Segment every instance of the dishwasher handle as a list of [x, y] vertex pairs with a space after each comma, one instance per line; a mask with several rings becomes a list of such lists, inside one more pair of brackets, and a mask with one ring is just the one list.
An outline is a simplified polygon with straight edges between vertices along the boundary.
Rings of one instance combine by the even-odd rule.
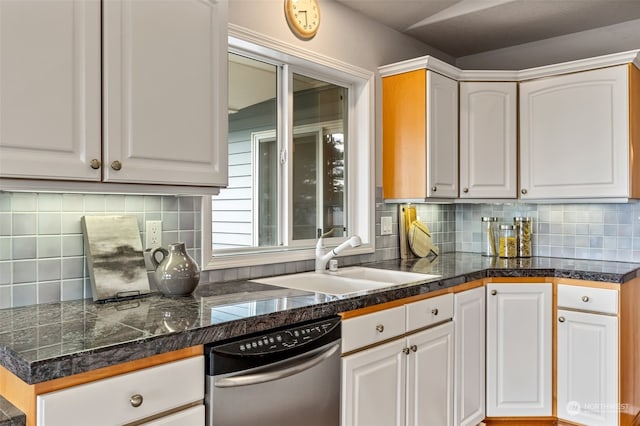
[[323, 350], [311, 358], [305, 357], [305, 360], [295, 359], [281, 365], [276, 369], [267, 367], [262, 371], [254, 371], [250, 374], [224, 377], [214, 379], [214, 386], [218, 388], [228, 388], [252, 385], [279, 380], [302, 372], [317, 365], [333, 356], [340, 348], [340, 341]]

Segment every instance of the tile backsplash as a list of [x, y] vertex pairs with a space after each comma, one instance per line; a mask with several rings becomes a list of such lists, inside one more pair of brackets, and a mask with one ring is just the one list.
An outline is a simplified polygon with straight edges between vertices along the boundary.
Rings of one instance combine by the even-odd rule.
[[499, 218], [500, 223], [513, 223], [514, 216], [527, 216], [532, 218], [533, 227], [532, 244], [533, 255], [568, 258], [632, 262], [640, 262], [640, 203], [625, 204], [527, 204], [521, 203], [465, 205], [456, 205], [455, 251], [480, 252], [480, 217], [485, 216], [494, 216]]
[[201, 209], [201, 197], [164, 196], [28, 193], [0, 193], [0, 308], [21, 306], [91, 297], [91, 287], [86, 262], [80, 219], [83, 215], [132, 215], [137, 217], [143, 242], [145, 220], [162, 220], [162, 241], [164, 245], [178, 241], [184, 241], [194, 259], [200, 259]]
[[[91, 289], [84, 250], [80, 219], [84, 215], [133, 215], [137, 217], [143, 242], [145, 220], [162, 220], [164, 245], [176, 241], [184, 241], [195, 260], [201, 259], [201, 197], [26, 193], [0, 193], [0, 308], [4, 308], [91, 297]], [[442, 253], [455, 251], [480, 252], [480, 217], [495, 216], [503, 223], [511, 223], [514, 216], [530, 216], [533, 220], [533, 255], [540, 256], [640, 262], [640, 203], [618, 204], [528, 204], [515, 202], [500, 204], [416, 204], [418, 217], [429, 226], [435, 243]], [[376, 207], [376, 250], [374, 254], [339, 258], [342, 265], [392, 259], [400, 257], [398, 230], [398, 204], [384, 204], [378, 187]], [[313, 270], [314, 262], [304, 261], [203, 272], [203, 278], [215, 282], [301, 271]], [[383, 216], [392, 217], [392, 235], [380, 236], [380, 223]]]

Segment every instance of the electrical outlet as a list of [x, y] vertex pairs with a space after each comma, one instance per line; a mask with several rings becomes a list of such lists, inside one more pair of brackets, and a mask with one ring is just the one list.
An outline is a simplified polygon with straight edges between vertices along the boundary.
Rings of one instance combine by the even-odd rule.
[[158, 247], [162, 245], [162, 220], [147, 220], [145, 226], [145, 248], [153, 248]]
[[391, 235], [392, 233], [392, 217], [390, 216], [384, 216], [386, 217], [381, 217], [381, 235]]

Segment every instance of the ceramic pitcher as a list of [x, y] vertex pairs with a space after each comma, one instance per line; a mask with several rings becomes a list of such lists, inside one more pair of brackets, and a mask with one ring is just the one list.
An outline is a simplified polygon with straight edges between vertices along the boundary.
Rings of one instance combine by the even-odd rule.
[[[194, 291], [199, 282], [200, 276], [198, 265], [189, 255], [186, 250], [185, 243], [179, 242], [170, 244], [169, 243], [168, 250], [162, 247], [158, 247], [151, 252], [150, 258], [156, 269], [154, 274], [157, 287], [160, 292], [167, 295], [188, 295]], [[161, 262], [156, 259], [157, 252], [161, 252], [163, 255]]]

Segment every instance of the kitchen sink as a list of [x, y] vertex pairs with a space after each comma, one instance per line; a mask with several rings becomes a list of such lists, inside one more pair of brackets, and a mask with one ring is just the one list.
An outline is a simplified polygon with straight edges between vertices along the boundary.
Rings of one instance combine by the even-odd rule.
[[251, 280], [255, 282], [288, 288], [339, 296], [352, 295], [372, 290], [382, 289], [398, 285], [432, 280], [442, 277], [438, 275], [424, 274], [399, 271], [394, 271], [362, 267], [347, 267], [334, 272], [328, 271], [324, 273], [308, 272]]
[[355, 266], [339, 269], [335, 272], [328, 272], [328, 274], [344, 277], [384, 283], [396, 285], [397, 284], [405, 284], [440, 278], [442, 275], [435, 275], [418, 273], [401, 271], [396, 271], [381, 269]]

